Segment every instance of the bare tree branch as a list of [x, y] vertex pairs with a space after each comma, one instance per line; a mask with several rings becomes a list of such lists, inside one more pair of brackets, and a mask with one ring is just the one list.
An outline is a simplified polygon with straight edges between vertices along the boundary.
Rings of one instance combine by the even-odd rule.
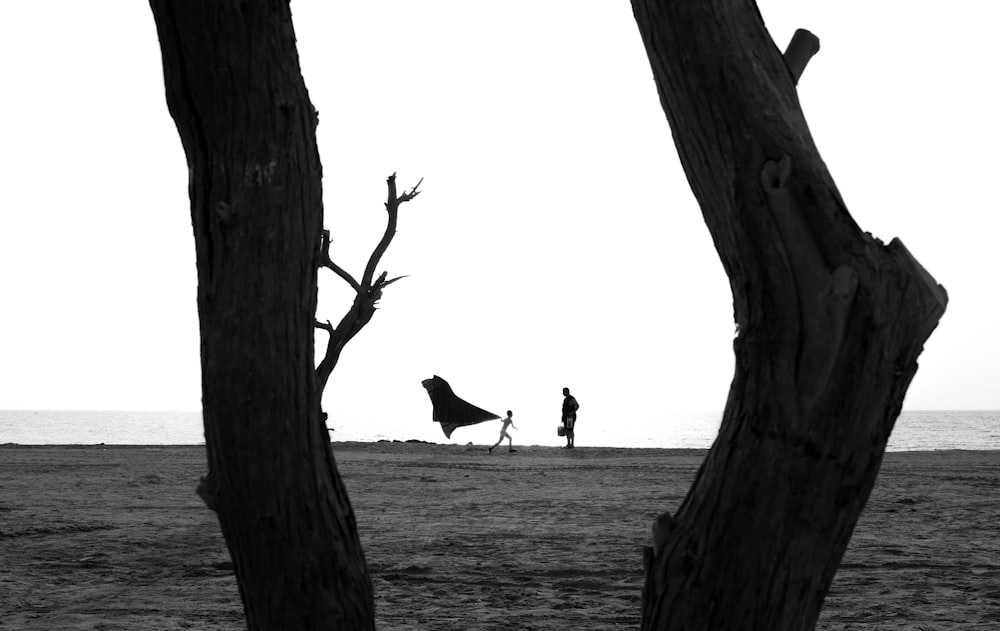
[[381, 286], [384, 287], [389, 285], [399, 280], [407, 277], [409, 275], [402, 275], [404, 276], [393, 277], [395, 278], [383, 281], [382, 280]]
[[793, 83], [797, 84], [805, 68], [811, 59], [820, 49], [819, 39], [809, 31], [805, 29], [797, 29], [792, 38], [783, 56], [785, 63], [792, 75]]
[[332, 325], [328, 319], [324, 324], [319, 321], [317, 319], [314, 323], [315, 327], [326, 331], [331, 334], [332, 334], [334, 330]]
[[420, 192], [416, 190], [423, 178], [408, 192], [397, 198], [396, 193], [396, 174], [394, 173], [387, 179], [388, 199], [385, 205], [389, 215], [386, 230], [380, 242], [373, 252], [366, 267], [362, 281], [362, 287], [370, 291], [376, 267], [395, 235], [398, 215], [399, 205], [416, 197]]
[[423, 178], [412, 189], [397, 196], [394, 172], [388, 179], [388, 199], [385, 205], [388, 212], [388, 221], [384, 235], [371, 255], [360, 284], [347, 272], [335, 264], [329, 256], [330, 237], [328, 229], [322, 232], [320, 265], [331, 269], [352, 286], [356, 293], [353, 303], [335, 329], [330, 322], [315, 321], [316, 328], [326, 331], [329, 336], [325, 355], [317, 367], [316, 372], [320, 397], [344, 347], [371, 319], [377, 308], [377, 303], [381, 297], [383, 288], [405, 277], [401, 276], [386, 280], [387, 272], [382, 272], [374, 281], [375, 268], [395, 235], [399, 206], [419, 195], [418, 188]]
[[321, 239], [321, 266], [326, 267], [332, 270], [349, 284], [356, 292], [360, 290], [360, 285], [349, 273], [333, 262], [329, 254], [329, 250], [331, 241], [329, 235], [329, 230], [323, 229]]
[[421, 193], [417, 190], [424, 178], [421, 178], [415, 186], [411, 188], [409, 192], [405, 193], [399, 197], [398, 202], [400, 204], [411, 200]]
[[329, 334], [327, 348], [323, 359], [317, 367], [316, 371], [320, 401], [327, 382], [339, 358], [340, 351], [343, 347], [343, 343], [340, 343], [340, 337], [328, 319], [324, 324], [317, 320], [314, 325], [320, 329], [325, 330]]

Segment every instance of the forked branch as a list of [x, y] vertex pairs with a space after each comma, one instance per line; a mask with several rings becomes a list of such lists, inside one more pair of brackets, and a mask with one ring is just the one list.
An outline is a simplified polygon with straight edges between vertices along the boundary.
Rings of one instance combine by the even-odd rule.
[[363, 286], [370, 286], [377, 266], [395, 234], [399, 207], [402, 204], [415, 198], [421, 192], [417, 190], [423, 178], [409, 191], [397, 197], [396, 184], [396, 174], [394, 173], [387, 179], [388, 197], [385, 207], [388, 213], [388, 220], [385, 232], [381, 240], [371, 255], [365, 270], [362, 282]]
[[418, 187], [422, 181], [401, 195], [397, 195], [395, 173], [387, 179], [388, 199], [385, 206], [388, 213], [387, 226], [382, 238], [371, 255], [360, 283], [345, 270], [333, 262], [329, 254], [330, 238], [328, 230], [322, 230], [320, 266], [331, 269], [355, 290], [355, 298], [350, 308], [336, 327], [329, 322], [314, 321], [316, 328], [326, 331], [329, 335], [326, 353], [316, 369], [319, 397], [321, 401], [323, 391], [344, 347], [372, 318], [384, 288], [405, 276], [395, 277], [387, 280], [387, 273], [383, 272], [375, 279], [375, 269], [395, 235], [399, 206], [419, 195]]
[[331, 259], [329, 253], [330, 241], [329, 230], [323, 229], [321, 239], [321, 259], [320, 266], [328, 268], [332, 270], [339, 276], [345, 280], [356, 292], [360, 290], [360, 285], [349, 273], [344, 270]]

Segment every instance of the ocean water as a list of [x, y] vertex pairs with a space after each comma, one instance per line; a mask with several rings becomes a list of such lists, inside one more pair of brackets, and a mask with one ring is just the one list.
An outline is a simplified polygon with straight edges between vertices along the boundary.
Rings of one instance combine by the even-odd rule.
[[[0, 411], [0, 443], [35, 444], [204, 444], [200, 412], [48, 411]], [[942, 450], [947, 449], [980, 450], [1000, 450], [1000, 411], [904, 411], [898, 420], [888, 446], [888, 451]], [[722, 413], [671, 414], [663, 418], [607, 424], [581, 419], [577, 434], [577, 446], [672, 448], [709, 448], [718, 430]], [[424, 440], [431, 442], [493, 444], [500, 424], [495, 422], [457, 429], [450, 440], [445, 438], [436, 424], [422, 417], [411, 422], [386, 423], [337, 421], [332, 436], [335, 441]], [[513, 433], [517, 445], [560, 445], [563, 441], [555, 435], [555, 424], [543, 427], [518, 426], [519, 430]]]

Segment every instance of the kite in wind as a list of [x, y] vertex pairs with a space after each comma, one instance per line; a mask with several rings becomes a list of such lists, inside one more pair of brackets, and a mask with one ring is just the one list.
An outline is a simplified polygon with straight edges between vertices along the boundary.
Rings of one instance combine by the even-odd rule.
[[448, 383], [443, 379], [436, 375], [430, 379], [422, 380], [422, 385], [427, 391], [433, 405], [433, 421], [440, 423], [446, 437], [450, 438], [452, 432], [458, 427], [476, 424], [487, 421], [500, 419], [501, 417], [471, 404], [456, 396]]

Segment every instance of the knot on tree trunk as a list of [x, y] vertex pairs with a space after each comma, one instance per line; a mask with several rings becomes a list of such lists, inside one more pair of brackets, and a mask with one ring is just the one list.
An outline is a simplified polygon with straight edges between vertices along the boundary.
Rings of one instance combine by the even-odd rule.
[[760, 181], [780, 237], [780, 246], [785, 253], [797, 299], [800, 325], [795, 380], [800, 415], [808, 416], [816, 399], [824, 390], [839, 354], [852, 303], [858, 288], [858, 275], [852, 267], [842, 264], [831, 270], [820, 248], [818, 238], [804, 217], [807, 212], [818, 212], [813, 202], [796, 190], [792, 158], [786, 154], [776, 161], [767, 159], [760, 170]]
[[217, 477], [211, 471], [208, 475], [201, 477], [196, 490], [197, 495], [202, 499], [208, 508], [214, 512], [218, 513], [221, 501], [221, 488]]

